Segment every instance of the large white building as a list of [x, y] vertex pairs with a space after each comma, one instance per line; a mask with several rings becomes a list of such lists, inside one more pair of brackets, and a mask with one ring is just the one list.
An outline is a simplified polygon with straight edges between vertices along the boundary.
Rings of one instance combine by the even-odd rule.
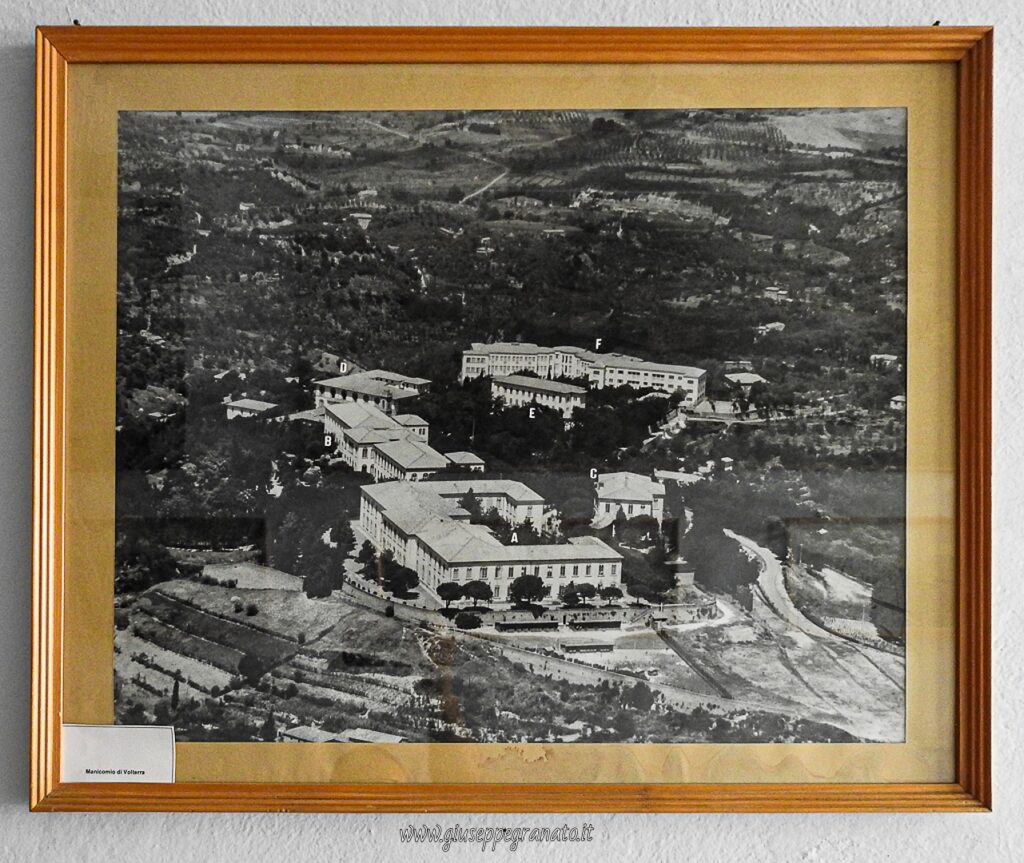
[[427, 379], [412, 377], [380, 369], [347, 374], [314, 382], [313, 387], [317, 408], [329, 402], [346, 401], [373, 405], [388, 413], [394, 413], [397, 405], [426, 391], [431, 382]]
[[[421, 586], [435, 594], [438, 585], [446, 582], [465, 583], [478, 579], [490, 585], [496, 601], [508, 601], [510, 584], [521, 575], [538, 575], [549, 589], [549, 595], [558, 596], [570, 582], [590, 582], [599, 588], [622, 585], [622, 555], [595, 537], [579, 537], [559, 545], [503, 545], [486, 526], [469, 523], [470, 515], [457, 501], [469, 487], [480, 497], [480, 481], [428, 482], [388, 482], [362, 487], [360, 526], [378, 552], [390, 551], [397, 562], [417, 572]], [[500, 489], [501, 480], [491, 480], [484, 494], [520, 502], [520, 515], [543, 508], [543, 500], [520, 483], [509, 482], [507, 489]]]
[[569, 419], [575, 409], [584, 407], [587, 389], [555, 381], [518, 375], [509, 375], [492, 378], [491, 398], [501, 398], [506, 406], [515, 407], [533, 405], [549, 408], [559, 411], [565, 419]]
[[510, 375], [523, 371], [530, 371], [543, 378], [569, 377], [573, 378], [586, 377], [592, 364], [599, 355], [587, 350], [572, 346], [545, 347], [525, 342], [499, 342], [495, 343], [473, 343], [470, 349], [463, 351], [461, 381], [482, 376], [493, 377]]
[[706, 388], [706, 371], [695, 367], [657, 363], [622, 354], [594, 352], [571, 346], [546, 347], [524, 342], [475, 343], [463, 352], [461, 380], [485, 377], [496, 378], [510, 376], [522, 371], [530, 371], [542, 378], [584, 377], [592, 388], [628, 386], [638, 389], [653, 389], [668, 393], [681, 392], [685, 406], [691, 406], [704, 399]]
[[652, 480], [642, 475], [630, 472], [616, 472], [597, 475], [596, 515], [614, 519], [620, 510], [627, 519], [642, 516], [649, 516], [661, 521], [664, 517], [665, 487], [663, 483]]
[[337, 455], [355, 471], [368, 473], [378, 481], [396, 479], [416, 481], [425, 479], [441, 470], [454, 466], [468, 467], [473, 470], [483, 470], [483, 461], [477, 458], [478, 464], [466, 464], [471, 453], [453, 453], [454, 459], [442, 454], [428, 444], [429, 426], [425, 420], [413, 414], [390, 416], [372, 404], [344, 401], [326, 403], [323, 410], [324, 431]]
[[681, 392], [682, 404], [689, 407], [705, 399], [707, 374], [705, 370], [694, 367], [650, 362], [620, 355], [607, 355], [591, 366], [588, 378], [590, 385], [595, 388], [629, 386], [635, 389], [651, 389], [669, 393]]

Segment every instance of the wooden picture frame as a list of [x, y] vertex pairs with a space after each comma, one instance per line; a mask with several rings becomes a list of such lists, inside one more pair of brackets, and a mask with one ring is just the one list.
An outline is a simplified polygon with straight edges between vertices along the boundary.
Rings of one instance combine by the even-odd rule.
[[[42, 27], [37, 34], [35, 357], [31, 754], [30, 808], [37, 811], [164, 810], [368, 812], [385, 811], [643, 811], [647, 812], [882, 811], [985, 811], [991, 808], [991, 545], [990, 530], [991, 394], [992, 30], [984, 27], [825, 29], [390, 29]], [[956, 587], [955, 780], [941, 783], [523, 784], [360, 784], [274, 783], [82, 784], [61, 782], [62, 697], [66, 655], [74, 649], [73, 633], [65, 630], [66, 547], [63, 528], [70, 503], [65, 493], [64, 444], [73, 431], [67, 420], [66, 303], [69, 290], [66, 251], [70, 204], [67, 178], [69, 73], [74, 67], [98, 64], [389, 64], [393, 63], [624, 64], [752, 63], [953, 64], [956, 69], [956, 429]]]

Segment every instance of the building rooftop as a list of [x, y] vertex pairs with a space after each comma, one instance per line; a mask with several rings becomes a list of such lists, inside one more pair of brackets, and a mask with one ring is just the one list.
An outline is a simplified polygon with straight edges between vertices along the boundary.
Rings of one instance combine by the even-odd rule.
[[598, 474], [597, 495], [600, 500], [613, 500], [650, 502], [656, 497], [663, 497], [665, 493], [664, 483], [657, 482], [639, 474], [628, 472]]
[[340, 738], [336, 735], [332, 733], [316, 727], [303, 725], [290, 728], [282, 732], [282, 736], [304, 742], [338, 742]]
[[398, 735], [362, 728], [355, 728], [341, 732], [337, 738], [345, 742], [358, 743], [399, 743], [404, 742], [406, 738]]
[[380, 381], [400, 384], [404, 383], [415, 386], [429, 385], [431, 380], [417, 377], [409, 376], [403, 374], [380, 369], [374, 369], [363, 373], [372, 379]]
[[416, 532], [430, 521], [442, 518], [456, 520], [468, 520], [470, 514], [458, 505], [456, 501], [443, 498], [424, 487], [431, 483], [414, 483], [402, 481], [390, 481], [364, 486], [361, 492], [376, 503], [395, 526], [405, 533], [410, 534]]
[[476, 495], [491, 496], [502, 495], [518, 503], [544, 503], [544, 498], [520, 481], [497, 479], [467, 479], [463, 480], [431, 480], [418, 484], [443, 498], [460, 497], [470, 490]]
[[602, 355], [594, 366], [606, 368], [622, 368], [679, 374], [692, 377], [699, 377], [707, 371], [696, 367], [652, 362], [623, 355]]
[[534, 355], [550, 353], [555, 350], [561, 350], [565, 352], [572, 352], [578, 355], [585, 355], [590, 353], [582, 349], [570, 347], [554, 348], [543, 347], [531, 342], [496, 342], [494, 343], [472, 343], [471, 351], [475, 353], [498, 354]]
[[249, 398], [243, 398], [234, 401], [228, 402], [226, 407], [230, 408], [254, 410], [260, 412], [276, 408], [278, 404]]
[[314, 385], [320, 387], [327, 387], [361, 395], [377, 397], [385, 397], [393, 399], [403, 399], [417, 396], [414, 391], [402, 388], [395, 383], [378, 379], [370, 376], [371, 373], [355, 373], [316, 381]]
[[494, 383], [520, 389], [551, 395], [574, 395], [583, 396], [588, 391], [584, 388], [549, 380], [516, 375], [494, 377]]
[[626, 356], [604, 354], [571, 345], [560, 345], [552, 347], [542, 346], [528, 342], [496, 342], [492, 343], [472, 343], [471, 348], [467, 353], [487, 354], [540, 355], [559, 353], [572, 355], [587, 361], [594, 362], [608, 356]]
[[394, 421], [403, 426], [409, 427], [418, 426], [426, 426], [428, 425], [427, 421], [417, 415], [411, 414], [400, 414], [393, 417]]
[[324, 409], [321, 407], [293, 413], [286, 418], [291, 421], [308, 421], [321, 422], [323, 417]]
[[683, 485], [687, 485], [697, 482], [702, 481], [703, 477], [698, 474], [677, 471], [661, 470], [659, 469], [654, 472], [656, 479], [663, 480], [671, 480]]
[[466, 451], [456, 451], [454, 452], [444, 453], [451, 463], [458, 465], [481, 465], [485, 463], [483, 459], [474, 453]]
[[530, 545], [520, 544], [504, 545], [485, 526], [441, 519], [426, 524], [416, 532], [421, 542], [448, 564], [501, 564], [510, 562], [543, 564], [563, 561], [604, 559], [610, 562], [622, 560], [622, 555], [595, 537], [574, 538], [585, 542], [571, 541], [565, 544], [544, 544]]
[[346, 402], [325, 404], [324, 411], [337, 419], [345, 428], [353, 428], [358, 427], [383, 429], [396, 427], [395, 419], [389, 416], [375, 406], [366, 403]]
[[740, 386], [752, 385], [756, 383], [767, 383], [767, 380], [757, 373], [751, 372], [736, 372], [724, 375], [725, 379]]
[[385, 429], [360, 427], [349, 429], [343, 429], [343, 435], [354, 443], [362, 445], [376, 444], [404, 439], [408, 433], [405, 429], [397, 427]]
[[377, 444], [377, 450], [404, 470], [440, 470], [448, 465], [448, 461], [441, 453], [419, 440], [406, 438]]

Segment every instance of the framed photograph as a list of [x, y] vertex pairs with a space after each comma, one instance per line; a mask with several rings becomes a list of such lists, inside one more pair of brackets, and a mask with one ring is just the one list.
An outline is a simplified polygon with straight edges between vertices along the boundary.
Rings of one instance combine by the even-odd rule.
[[987, 810], [990, 806], [990, 227], [991, 28], [749, 30], [68, 28], [38, 30], [32, 805], [35, 810], [584, 811]]

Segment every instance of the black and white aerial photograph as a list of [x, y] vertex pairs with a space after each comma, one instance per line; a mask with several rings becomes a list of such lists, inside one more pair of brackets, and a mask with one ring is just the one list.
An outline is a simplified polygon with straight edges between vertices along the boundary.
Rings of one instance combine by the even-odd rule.
[[113, 707], [117, 723], [174, 725], [177, 741], [559, 743], [843, 743], [905, 740], [907, 159], [904, 109], [679, 109], [336, 112], [124, 112], [119, 115]]

